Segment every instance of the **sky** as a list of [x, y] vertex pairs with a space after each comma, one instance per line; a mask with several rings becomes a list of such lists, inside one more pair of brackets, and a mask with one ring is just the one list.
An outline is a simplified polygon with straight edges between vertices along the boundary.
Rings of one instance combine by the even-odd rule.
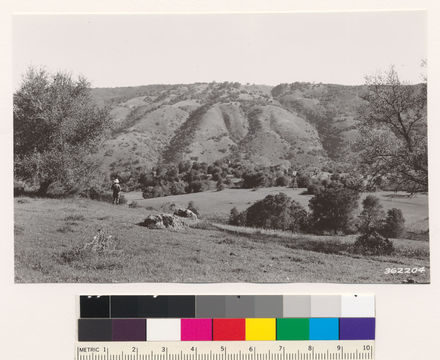
[[383, 12], [251, 14], [149, 15], [15, 15], [13, 21], [13, 73], [14, 89], [18, 88], [24, 73], [29, 66], [42, 67], [51, 72], [68, 71], [75, 76], [83, 75], [91, 82], [93, 87], [107, 87], [223, 81], [273, 85], [298, 81], [331, 83], [351, 85], [364, 83], [365, 77], [394, 65], [402, 80], [414, 83], [421, 82], [421, 60], [427, 58], [427, 42], [426, 13], [422, 11]]

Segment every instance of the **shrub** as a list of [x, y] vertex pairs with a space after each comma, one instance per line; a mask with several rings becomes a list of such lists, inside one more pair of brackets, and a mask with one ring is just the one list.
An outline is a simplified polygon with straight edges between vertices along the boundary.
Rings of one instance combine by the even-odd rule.
[[315, 195], [319, 193], [323, 188], [323, 186], [317, 183], [309, 183], [309, 185], [307, 187], [307, 194]]
[[165, 183], [161, 185], [162, 191], [162, 195], [160, 196], [167, 196], [171, 195], [170, 185], [169, 187], [168, 184]]
[[227, 178], [224, 180], [224, 184], [227, 186], [229, 186], [233, 185], [233, 183], [231, 179], [232, 178]]
[[209, 186], [207, 182], [206, 181], [196, 180], [189, 183], [187, 188], [187, 192], [201, 192], [207, 190]]
[[306, 224], [307, 214], [306, 210], [298, 203], [283, 193], [280, 193], [276, 195], [268, 195], [262, 200], [256, 202], [246, 210], [246, 226], [294, 231], [298, 231], [304, 228]]
[[405, 220], [401, 210], [396, 208], [391, 208], [393, 209], [388, 210], [384, 225], [381, 232], [384, 236], [392, 238], [398, 238], [404, 233], [405, 229]]
[[84, 251], [82, 247], [74, 247], [71, 249], [66, 250], [62, 252], [61, 251], [60, 258], [61, 263], [69, 264], [76, 261], [84, 261], [86, 257], [87, 257], [91, 254], [89, 253]]
[[300, 188], [308, 188], [309, 185], [311, 181], [310, 177], [304, 174], [300, 174], [296, 177], [297, 179], [297, 186]]
[[341, 179], [341, 182], [346, 188], [354, 190], [358, 192], [365, 191], [365, 187], [363, 179], [361, 177], [357, 176], [350, 175]]
[[21, 181], [14, 179], [14, 196], [18, 196], [24, 194], [25, 192], [25, 183]]
[[171, 184], [170, 189], [171, 194], [174, 195], [178, 195], [185, 194], [185, 191], [186, 185], [184, 182], [180, 181], [179, 182], [175, 182]]
[[85, 217], [81, 214], [71, 214], [73, 215], [69, 215], [64, 218], [65, 221], [84, 221], [85, 219]]
[[[124, 195], [121, 194], [119, 200], [119, 204], [127, 204], [127, 200]], [[113, 202], [113, 199], [112, 200]]]
[[155, 183], [155, 179], [152, 173], [150, 172], [148, 173], [141, 173], [139, 177], [138, 182], [140, 186], [146, 188], [144, 187], [154, 186], [156, 182]]
[[217, 181], [222, 179], [222, 173], [220, 172], [216, 172], [212, 174], [212, 179], [213, 181]]
[[242, 187], [247, 189], [259, 187], [263, 187], [267, 185], [268, 181], [266, 174], [262, 172], [249, 172], [251, 173], [247, 173], [243, 174], [243, 183]]
[[187, 209], [191, 211], [199, 217], [200, 215], [200, 211], [198, 207], [197, 207], [193, 201], [190, 201], [187, 206]]
[[372, 232], [359, 236], [355, 242], [354, 245], [355, 252], [358, 252], [367, 255], [388, 255], [394, 252], [394, 246], [392, 242], [388, 239], [381, 235], [376, 231], [372, 231]]
[[340, 181], [341, 179], [341, 177], [339, 173], [333, 173], [330, 178], [333, 181]]
[[181, 161], [178, 165], [179, 174], [180, 173], [184, 173], [188, 172], [191, 168], [192, 165], [190, 161]]
[[144, 189], [142, 193], [143, 198], [152, 198], [165, 196], [162, 188], [160, 185], [155, 185], [157, 186], [148, 186], [145, 188]]
[[288, 177], [283, 175], [284, 176], [279, 176], [276, 180], [276, 186], [288, 186], [289, 184], [289, 179]]
[[128, 208], [138, 208], [141, 206], [137, 203], [139, 202], [133, 201], [131, 202], [130, 202], [128, 206], [130, 207]]
[[229, 218], [229, 223], [230, 225], [241, 226], [245, 226], [246, 224], [246, 211], [244, 211], [240, 213], [236, 207], [235, 207], [231, 209], [231, 210]]
[[221, 178], [217, 181], [216, 187], [217, 191], [222, 191], [225, 187], [225, 186]]
[[311, 218], [311, 225], [314, 231], [322, 232], [323, 231], [331, 231], [336, 234], [339, 230], [345, 233], [348, 233], [350, 228], [350, 224], [353, 220], [353, 211], [358, 207], [359, 193], [352, 189], [348, 189], [336, 183], [332, 183], [328, 187], [324, 188], [311, 199], [309, 203], [309, 206], [312, 211]]
[[385, 216], [382, 205], [380, 203], [379, 198], [373, 195], [369, 195], [362, 201], [363, 209], [359, 217], [359, 229], [363, 235], [374, 231], [380, 231], [383, 225], [383, 220]]
[[142, 195], [144, 199], [151, 198], [153, 197], [153, 186], [148, 186], [144, 188], [142, 192]]

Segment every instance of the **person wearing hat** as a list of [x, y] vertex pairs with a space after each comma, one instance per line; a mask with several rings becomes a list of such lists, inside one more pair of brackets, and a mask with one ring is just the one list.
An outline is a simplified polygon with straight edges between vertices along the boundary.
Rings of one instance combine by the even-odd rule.
[[111, 188], [113, 192], [113, 204], [117, 204], [118, 205], [120, 200], [120, 196], [121, 188], [119, 184], [119, 180], [117, 179], [116, 178], [113, 182], [113, 183]]

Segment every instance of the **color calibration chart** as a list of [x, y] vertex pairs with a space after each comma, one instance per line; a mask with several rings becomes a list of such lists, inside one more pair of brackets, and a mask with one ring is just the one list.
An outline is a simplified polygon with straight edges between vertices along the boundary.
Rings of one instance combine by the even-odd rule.
[[374, 359], [375, 321], [375, 295], [363, 294], [345, 294], [341, 295], [222, 295], [138, 296], [81, 296], [79, 302], [80, 314], [75, 356], [77, 360], [253, 360]]

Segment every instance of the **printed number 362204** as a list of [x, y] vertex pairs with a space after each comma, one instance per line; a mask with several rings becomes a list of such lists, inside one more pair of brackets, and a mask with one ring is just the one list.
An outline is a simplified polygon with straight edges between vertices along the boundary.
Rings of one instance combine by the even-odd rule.
[[398, 268], [386, 268], [384, 272], [384, 274], [407, 274], [424, 273], [425, 271], [425, 267], [421, 267], [405, 268], [400, 267]]

